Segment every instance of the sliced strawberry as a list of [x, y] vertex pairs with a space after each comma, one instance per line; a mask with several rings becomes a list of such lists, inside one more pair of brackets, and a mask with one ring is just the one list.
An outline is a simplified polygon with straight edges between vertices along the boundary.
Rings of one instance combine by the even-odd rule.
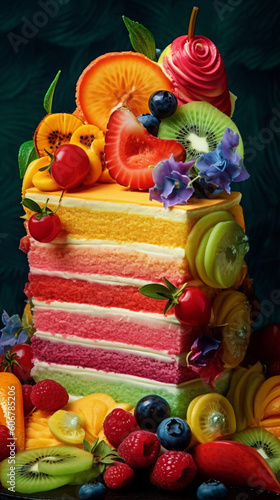
[[152, 167], [162, 160], [166, 160], [173, 154], [175, 161], [184, 161], [186, 157], [185, 150], [181, 144], [174, 140], [165, 140], [155, 137], [148, 133], [144, 126], [139, 122], [132, 112], [126, 108], [122, 108], [113, 112], [108, 123], [107, 130], [105, 137], [105, 160], [110, 174], [119, 184], [132, 189], [146, 190], [154, 186], [152, 174]]

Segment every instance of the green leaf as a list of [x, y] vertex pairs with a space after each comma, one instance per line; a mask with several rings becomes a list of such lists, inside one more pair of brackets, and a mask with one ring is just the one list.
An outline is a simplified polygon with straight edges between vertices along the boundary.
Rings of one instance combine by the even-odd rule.
[[165, 277], [163, 278], [166, 285], [173, 294], [174, 291], [175, 293], [177, 289], [175, 285], [174, 285], [168, 280]]
[[99, 439], [100, 438], [96, 438], [91, 448], [91, 453], [93, 453], [98, 443]]
[[164, 311], [164, 315], [167, 314], [168, 311], [172, 309], [175, 304], [173, 300], [168, 300], [168, 302], [166, 304]]
[[154, 61], [156, 54], [156, 47], [155, 40], [151, 32], [141, 24], [137, 22], [133, 21], [125, 16], [121, 16], [128, 31], [131, 44], [134, 50], [143, 54], [150, 59]]
[[39, 157], [36, 150], [35, 149], [33, 140], [30, 140], [25, 142], [20, 146], [18, 156], [18, 161], [20, 177], [21, 179], [23, 178], [28, 166], [31, 162]]
[[47, 113], [51, 113], [52, 111], [52, 103], [55, 89], [59, 78], [61, 73], [61, 70], [59, 70], [57, 74], [51, 84], [45, 95], [43, 104], [45, 109]]
[[87, 440], [83, 440], [83, 444], [84, 450], [90, 453], [91, 451], [91, 445]]
[[159, 284], [149, 284], [143, 286], [139, 289], [140, 293], [148, 297], [155, 299], [161, 300], [172, 299], [172, 294], [170, 290], [168, 290], [168, 288], [163, 285]]
[[27, 208], [34, 212], [39, 213], [41, 213], [42, 210], [40, 206], [33, 200], [28, 198], [24, 198], [22, 201], [22, 204]]
[[116, 462], [116, 458], [114, 458], [109, 456], [102, 459], [102, 464], [106, 465], [115, 463]]
[[107, 456], [110, 455], [114, 454], [112, 450], [103, 440], [99, 442], [95, 449], [95, 453], [94, 454], [102, 459]]

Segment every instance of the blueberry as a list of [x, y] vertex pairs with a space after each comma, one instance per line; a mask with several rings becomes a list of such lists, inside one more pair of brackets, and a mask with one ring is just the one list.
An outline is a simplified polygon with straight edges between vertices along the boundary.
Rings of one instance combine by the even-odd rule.
[[228, 498], [228, 491], [226, 487], [221, 482], [216, 480], [210, 479], [199, 486], [197, 490], [197, 499], [200, 500], [224, 500]]
[[162, 446], [168, 450], [182, 451], [186, 449], [189, 444], [191, 440], [191, 430], [187, 422], [182, 419], [178, 417], [171, 417], [166, 419], [161, 422], [157, 429], [157, 435], [160, 442]]
[[148, 105], [151, 112], [154, 116], [160, 119], [169, 117], [176, 111], [178, 103], [177, 99], [173, 93], [165, 90], [160, 90], [152, 93], [149, 99]]
[[138, 116], [137, 118], [144, 126], [151, 135], [157, 136], [159, 128], [160, 122], [160, 120], [151, 114], [147, 113], [148, 114], [143, 114]]
[[103, 500], [105, 497], [107, 492], [106, 488], [102, 483], [98, 482], [90, 482], [83, 484], [80, 488], [78, 494], [80, 500]]
[[161, 421], [165, 419], [170, 416], [170, 409], [169, 405], [166, 400], [159, 396], [155, 395], [151, 395], [141, 398], [135, 407], [134, 414], [137, 422], [140, 427], [145, 430], [152, 432], [156, 432], [157, 428]]
[[156, 48], [156, 52], [155, 61], [159, 61], [158, 60], [162, 52], [162, 49]]

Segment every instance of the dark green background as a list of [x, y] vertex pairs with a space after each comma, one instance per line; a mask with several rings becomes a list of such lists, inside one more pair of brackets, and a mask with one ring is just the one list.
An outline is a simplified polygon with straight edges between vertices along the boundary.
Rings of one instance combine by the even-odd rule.
[[[19, 239], [24, 233], [21, 218], [20, 194], [21, 182], [18, 175], [17, 156], [19, 145], [24, 141], [31, 139], [36, 126], [44, 115], [42, 102], [45, 92], [58, 70], [63, 70], [55, 95], [53, 111], [73, 111], [75, 107], [75, 84], [84, 67], [104, 52], [127, 50], [131, 48], [127, 33], [121, 18], [122, 14], [145, 25], [154, 35], [157, 47], [164, 48], [176, 37], [186, 33], [193, 0], [165, 0], [133, 1], [105, 0], [101, 1], [79, 0], [1, 1], [1, 30], [0, 65], [1, 91], [0, 95], [2, 132], [1, 137], [0, 171], [1, 181], [0, 276], [1, 283], [0, 312], [4, 307], [9, 314], [22, 312], [25, 297], [22, 291], [27, 277], [26, 255], [18, 250]], [[273, 0], [264, 1], [240, 0], [201, 0], [196, 3], [200, 8], [195, 32], [209, 37], [218, 47], [225, 61], [230, 89], [238, 98], [234, 119], [240, 130], [245, 146], [245, 164], [252, 178], [233, 187], [243, 193], [242, 201], [251, 248], [247, 260], [262, 306], [262, 312], [257, 326], [279, 319], [279, 232], [280, 108], [279, 85], [280, 41], [279, 4]], [[46, 13], [47, 4], [50, 10]]]

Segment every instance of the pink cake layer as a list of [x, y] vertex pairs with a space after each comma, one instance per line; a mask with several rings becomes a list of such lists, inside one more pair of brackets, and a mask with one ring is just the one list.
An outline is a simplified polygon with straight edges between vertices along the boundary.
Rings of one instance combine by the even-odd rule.
[[64, 337], [78, 337], [82, 339], [90, 339], [94, 341], [105, 340], [109, 342], [116, 342], [138, 346], [177, 355], [183, 352], [189, 352], [191, 346], [198, 336], [202, 333], [200, 329], [158, 320], [145, 316], [140, 318], [120, 314], [113, 314], [105, 310], [99, 314], [89, 311], [83, 311], [41, 307], [35, 305], [34, 312], [35, 328], [39, 331], [48, 332], [52, 334], [60, 334]]
[[32, 346], [35, 359], [49, 363], [57, 363], [72, 366], [77, 366], [110, 372], [125, 374], [159, 381], [165, 383], [179, 384], [192, 379], [196, 378], [196, 374], [184, 364], [179, 364], [176, 359], [169, 361], [146, 356], [136, 351], [132, 353], [125, 350], [117, 350], [113, 348], [107, 349], [100, 347], [94, 347], [82, 346], [78, 344], [69, 344], [66, 342], [57, 342], [53, 340], [44, 339], [34, 335], [32, 338]]
[[170, 257], [165, 255], [161, 257], [154, 254], [146, 254], [135, 250], [112, 246], [78, 245], [60, 245], [50, 244], [46, 245], [38, 242], [30, 238], [30, 248], [28, 256], [30, 267], [32, 267], [48, 271], [59, 271], [79, 274], [100, 275], [108, 275], [150, 281], [162, 281], [164, 276], [176, 285], [178, 285], [187, 280], [192, 278], [185, 258], [178, 258]]
[[93, 305], [104, 307], [111, 307], [128, 309], [132, 311], [154, 312], [155, 313], [163, 314], [166, 301], [157, 300], [153, 300], [143, 295], [139, 292], [138, 287], [127, 285], [119, 285], [111, 283], [88, 281], [77, 279], [63, 279], [65, 278], [29, 273], [29, 279], [31, 286], [31, 292], [34, 299], [46, 302], [54, 301]]

